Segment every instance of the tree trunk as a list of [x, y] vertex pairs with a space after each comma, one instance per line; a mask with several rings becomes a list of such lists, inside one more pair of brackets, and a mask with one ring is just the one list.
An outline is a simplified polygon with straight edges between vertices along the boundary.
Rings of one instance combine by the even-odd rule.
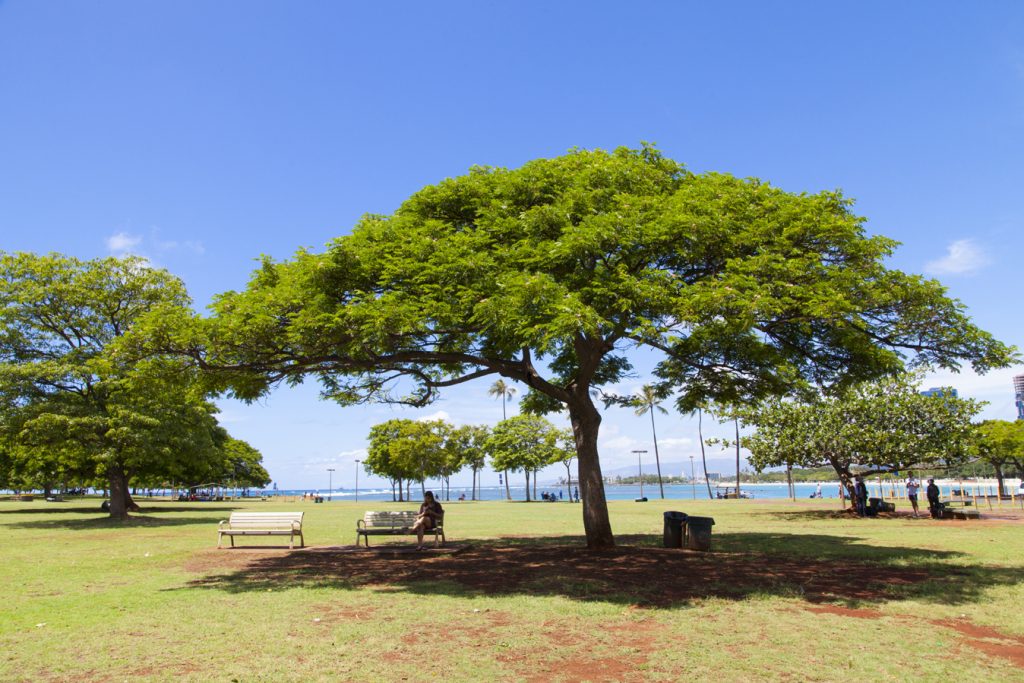
[[660, 468], [660, 460], [657, 439], [656, 435], [654, 415], [655, 409], [653, 403], [650, 406], [650, 411], [652, 426], [652, 434], [656, 460], [656, 465], [660, 494], [660, 498], [663, 499], [665, 498], [663, 486], [662, 476]]
[[704, 476], [707, 490], [710, 500], [714, 499], [707, 472], [706, 456], [705, 446], [702, 431], [702, 410], [698, 409], [698, 434], [701, 448], [703, 469], [704, 469]]
[[993, 463], [997, 480], [998, 492], [997, 496], [997, 500], [1001, 500], [1003, 493], [1003, 483], [1004, 477], [1001, 464], [999, 463]]
[[403, 494], [404, 492], [404, 482], [402, 478], [398, 478], [398, 502], [404, 502]]
[[740, 473], [741, 469], [740, 464], [740, 439], [738, 427], [738, 419], [734, 418], [736, 441], [736, 497], [738, 501], [740, 498]]
[[530, 471], [528, 467], [524, 469], [526, 484], [525, 499], [528, 503], [531, 501], [530, 488]]
[[[829, 460], [840, 479], [840, 485], [847, 493], [847, 498], [853, 505], [856, 499], [855, 485], [853, 481], [853, 477], [849, 470], [848, 466], [840, 464], [831, 458]], [[843, 505], [845, 509], [845, 501]]]
[[534, 500], [537, 500], [537, 489], [538, 469], [533, 469], [533, 494]]
[[599, 459], [597, 443], [601, 417], [587, 393], [569, 404], [570, 417], [576, 446], [578, 466], [578, 483], [583, 504], [583, 520], [588, 549], [613, 548], [615, 544], [610, 522]]
[[796, 499], [795, 489], [792, 477], [792, 464], [787, 462], [787, 469], [786, 469], [788, 489], [789, 494], [794, 503]]
[[138, 511], [139, 507], [134, 502], [131, 496], [128, 484], [129, 478], [122, 466], [112, 464], [108, 469], [108, 478], [110, 485], [110, 501], [109, 516], [113, 519], [127, 519], [129, 511]]
[[504, 480], [506, 491], [506, 496], [507, 500], [511, 501], [512, 499], [510, 491], [510, 487], [508, 474], [508, 470], [504, 470]]

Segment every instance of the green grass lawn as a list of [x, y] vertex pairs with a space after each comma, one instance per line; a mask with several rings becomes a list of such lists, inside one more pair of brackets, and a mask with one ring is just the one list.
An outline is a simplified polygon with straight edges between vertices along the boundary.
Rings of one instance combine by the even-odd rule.
[[[954, 522], [907, 518], [855, 519], [838, 515], [833, 501], [614, 501], [609, 505], [621, 548], [595, 554], [582, 549], [580, 506], [568, 503], [445, 503], [449, 552], [352, 551], [356, 521], [366, 509], [409, 509], [413, 506], [387, 503], [143, 503], [144, 511], [126, 523], [110, 523], [89, 500], [68, 503], [0, 502], [0, 680], [136, 680], [217, 681], [405, 680], [644, 681], [697, 679], [892, 680], [1023, 680], [1024, 667], [1024, 520], [1020, 518]], [[306, 551], [283, 548], [216, 550], [216, 525], [233, 510], [305, 510]], [[715, 518], [712, 553], [661, 549], [662, 512], [671, 509]], [[372, 545], [407, 548], [415, 539], [371, 540]], [[246, 546], [281, 544], [277, 539], [242, 541]]]

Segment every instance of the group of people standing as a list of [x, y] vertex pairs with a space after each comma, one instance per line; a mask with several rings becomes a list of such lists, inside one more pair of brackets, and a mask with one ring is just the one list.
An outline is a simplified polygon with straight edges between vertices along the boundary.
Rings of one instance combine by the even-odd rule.
[[[940, 491], [933, 478], [929, 478], [925, 493], [931, 517], [937, 519], [941, 518], [942, 506], [940, 502]], [[867, 516], [868, 502], [868, 490], [863, 478], [859, 475], [854, 477], [855, 485], [855, 496], [854, 501], [857, 514], [862, 517]], [[910, 472], [905, 482], [907, 496], [913, 509], [913, 516], [918, 519], [919, 513], [918, 493], [921, 487], [920, 481]]]

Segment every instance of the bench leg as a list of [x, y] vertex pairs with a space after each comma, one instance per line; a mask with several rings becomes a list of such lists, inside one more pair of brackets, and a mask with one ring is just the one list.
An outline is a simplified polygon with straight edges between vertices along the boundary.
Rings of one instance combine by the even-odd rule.
[[235, 547], [234, 540], [234, 534], [229, 535], [229, 536], [231, 547], [233, 548]]
[[222, 549], [222, 542], [223, 534], [219, 532], [218, 535], [218, 543], [217, 547], [218, 549]]

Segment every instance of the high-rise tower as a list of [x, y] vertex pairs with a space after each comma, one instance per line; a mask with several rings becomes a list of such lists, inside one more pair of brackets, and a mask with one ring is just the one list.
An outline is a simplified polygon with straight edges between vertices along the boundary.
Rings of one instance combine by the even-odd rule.
[[1018, 412], [1017, 420], [1024, 420], [1024, 375], [1019, 375], [1014, 378], [1015, 402]]

